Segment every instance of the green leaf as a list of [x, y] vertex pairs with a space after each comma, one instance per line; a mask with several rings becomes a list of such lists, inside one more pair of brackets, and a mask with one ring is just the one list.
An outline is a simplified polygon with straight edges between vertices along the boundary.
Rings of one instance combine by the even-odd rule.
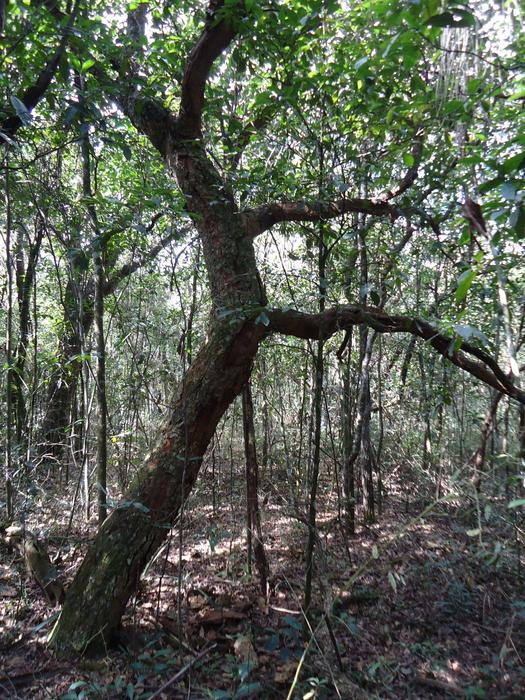
[[474, 528], [476, 529], [471, 529], [466, 531], [467, 536], [471, 537], [475, 537], [479, 535], [481, 531], [481, 529], [479, 528]]
[[270, 324], [270, 320], [267, 314], [263, 311], [261, 311], [255, 320], [256, 325], [257, 324], [262, 324], [267, 327]]
[[478, 187], [479, 194], [483, 194], [490, 191], [498, 186], [504, 182], [504, 177], [499, 176], [483, 183]]
[[513, 201], [516, 197], [517, 187], [516, 183], [512, 181], [508, 181], [503, 183], [501, 190], [502, 195], [505, 199]]
[[82, 64], [79, 59], [75, 55], [71, 54], [70, 57], [70, 61], [72, 65], [76, 70], [81, 71], [82, 67]]
[[408, 153], [404, 153], [406, 154], [403, 154], [403, 158], [404, 164], [408, 167], [412, 167], [414, 164], [415, 160], [413, 155]]
[[382, 58], [385, 59], [388, 55], [391, 49], [401, 35], [401, 32], [397, 32], [394, 36], [390, 41], [383, 53], [383, 54]]
[[466, 245], [470, 243], [471, 236], [469, 225], [465, 226], [459, 239], [459, 245]]
[[374, 544], [372, 547], [372, 556], [374, 559], [378, 559], [379, 557], [379, 551], [377, 545]]
[[19, 98], [14, 95], [10, 95], [10, 101], [16, 112], [16, 113], [20, 120], [24, 125], [28, 125], [32, 119], [31, 115], [28, 110], [24, 104]]
[[408, 45], [403, 48], [402, 53], [403, 57], [403, 61], [406, 68], [409, 69], [416, 65], [420, 57], [420, 51], [418, 47], [414, 45]]
[[481, 341], [483, 345], [487, 346], [491, 345], [486, 335], [474, 327], [466, 324], [457, 324], [453, 326], [454, 331], [464, 340], [468, 341], [472, 338], [476, 338]]
[[93, 59], [86, 59], [88, 60], [84, 61], [81, 67], [82, 72], [84, 72], [88, 71], [91, 67], [95, 65], [95, 60]]
[[457, 286], [455, 294], [456, 302], [459, 303], [463, 301], [467, 295], [472, 283], [476, 276], [476, 272], [472, 269], [468, 269], [461, 274], [458, 278], [457, 282]]
[[524, 167], [525, 167], [525, 152], [522, 152], [511, 157], [506, 160], [501, 166], [501, 170], [507, 174], [509, 174], [517, 171]]
[[517, 508], [521, 506], [525, 506], [525, 498], [520, 498], [522, 499], [517, 499], [510, 501], [507, 507], [513, 509], [513, 508]]
[[513, 100], [519, 100], [524, 98], [525, 96], [525, 88], [522, 88], [510, 95], [508, 99]]
[[427, 23], [431, 26], [436, 27], [464, 27], [475, 26], [476, 22], [475, 16], [471, 13], [461, 8], [450, 8], [450, 10], [430, 17]]

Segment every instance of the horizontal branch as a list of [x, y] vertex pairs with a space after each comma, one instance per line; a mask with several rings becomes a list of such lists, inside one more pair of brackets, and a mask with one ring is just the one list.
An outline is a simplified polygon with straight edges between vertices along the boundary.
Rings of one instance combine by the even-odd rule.
[[425, 340], [442, 356], [458, 367], [479, 379], [484, 383], [525, 405], [525, 392], [515, 386], [510, 378], [499, 366], [493, 357], [484, 351], [468, 343], [463, 342], [460, 349], [456, 349], [453, 339], [439, 332], [426, 320], [398, 315], [391, 315], [376, 307], [351, 306], [337, 307], [318, 314], [308, 314], [297, 311], [272, 310], [267, 312], [270, 322], [267, 332], [276, 332], [306, 339], [326, 339], [341, 330], [345, 330], [352, 326], [363, 324], [380, 333], [407, 333]]
[[348, 213], [360, 213], [378, 216], [389, 216], [393, 219], [407, 215], [408, 211], [392, 205], [380, 199], [342, 198], [331, 202], [314, 201], [310, 202], [304, 201], [273, 203], [262, 205], [254, 209], [243, 211], [241, 215], [245, 228], [251, 236], [255, 237], [278, 223], [285, 222], [313, 222], [329, 220]]

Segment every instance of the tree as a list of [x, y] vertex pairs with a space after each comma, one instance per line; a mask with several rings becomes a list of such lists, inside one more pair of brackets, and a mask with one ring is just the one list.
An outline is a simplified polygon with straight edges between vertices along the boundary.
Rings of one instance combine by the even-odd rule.
[[[322, 198], [287, 200], [279, 193], [274, 201], [255, 202], [248, 208], [240, 207], [242, 179], [234, 171], [252, 137], [266, 127], [278, 108], [290, 103], [299, 110], [300, 80], [293, 82], [294, 72], [307, 72], [313, 60], [317, 85], [328, 89], [332, 66], [317, 67], [309, 49], [310, 33], [315, 34], [330, 17], [334, 20], [329, 37], [337, 61], [338, 87], [344, 97], [345, 57], [339, 39], [347, 18], [338, 3], [309, 2], [307, 10], [284, 6], [256, 7], [253, 2], [210, 2], [199, 37], [192, 42], [193, 26], [181, 2], [182, 40], [176, 44], [176, 58], [186, 54], [176, 103], [166, 86], [145, 78], [154, 56], [146, 51], [147, 3], [133, 4], [127, 19], [127, 32], [119, 46], [104, 45], [110, 58], [104, 63], [84, 46], [76, 45], [98, 100], [114, 101], [139, 132], [148, 138], [177, 182], [188, 214], [201, 240], [212, 302], [207, 339], [177, 389], [155, 445], [131, 487], [128, 500], [105, 520], [69, 589], [62, 613], [50, 639], [59, 654], [83, 653], [89, 648], [103, 648], [112, 638], [144, 568], [176, 522], [182, 505], [194, 486], [207, 447], [224, 412], [248, 382], [259, 345], [271, 334], [285, 334], [318, 341], [320, 348], [328, 337], [357, 325], [377, 333], [406, 333], [422, 339], [448, 361], [525, 405], [525, 394], [488, 353], [473, 341], [459, 342], [425, 319], [390, 313], [379, 306], [339, 305], [310, 313], [269, 306], [256, 261], [254, 243], [257, 237], [282, 222], [316, 223], [324, 227], [328, 221], [353, 214], [392, 221], [409, 218], [435, 231], [439, 224], [421, 208], [417, 197], [395, 203], [414, 184], [419, 170], [411, 154], [415, 133], [407, 116], [404, 137], [391, 148], [394, 156], [409, 145], [405, 160], [406, 173], [397, 168], [395, 182], [384, 183], [385, 174], [369, 184], [374, 197], [349, 197], [343, 182], [324, 192]], [[247, 69], [251, 54], [257, 55], [256, 37], [266, 32], [262, 61], [274, 52], [274, 64], [280, 61], [280, 44], [287, 54], [286, 74], [271, 87], [279, 96], [256, 104], [244, 124], [235, 114], [218, 116], [231, 119], [224, 135], [226, 166], [222, 167], [210, 156], [210, 141], [218, 134], [202, 122], [206, 104], [216, 106], [218, 83], [209, 77], [219, 60], [235, 42], [246, 51], [235, 57], [251, 78], [258, 72]], [[385, 100], [375, 93], [357, 100], [356, 114], [369, 111], [358, 127], [382, 114]], [[3, 130], [7, 144], [35, 102], [21, 106], [15, 101], [16, 114], [5, 121]], [[356, 89], [375, 85], [368, 60], [357, 59], [354, 68], [358, 77]], [[431, 2], [421, 17], [417, 8], [405, 11], [403, 19], [418, 28], [431, 18], [438, 5]], [[366, 31], [372, 10], [367, 5], [352, 16], [352, 31]], [[380, 23], [396, 24], [394, 5], [381, 9]], [[429, 157], [429, 169], [446, 171], [450, 164]], [[414, 64], [407, 49], [403, 70], [409, 71]], [[395, 109], [404, 110], [404, 101], [398, 95]], [[380, 79], [395, 78], [394, 67]], [[299, 189], [292, 179], [287, 190]], [[462, 10], [469, 22], [472, 14]]]

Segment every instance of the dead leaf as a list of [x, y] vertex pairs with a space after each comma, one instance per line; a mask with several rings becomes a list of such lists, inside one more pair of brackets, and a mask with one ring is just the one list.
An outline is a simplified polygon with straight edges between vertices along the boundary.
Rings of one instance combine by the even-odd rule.
[[278, 667], [275, 673], [274, 677], [274, 681], [279, 684], [285, 684], [289, 682], [292, 678], [295, 673], [296, 669], [296, 662], [289, 662], [282, 666]]
[[0, 583], [0, 598], [10, 598], [17, 597], [18, 593], [17, 589], [12, 586], [5, 584]]
[[245, 619], [246, 615], [237, 611], [229, 609], [208, 609], [206, 610], [201, 610], [198, 617], [200, 623], [206, 625], [219, 625], [225, 623], [225, 622], [238, 621]]
[[234, 646], [234, 652], [237, 659], [243, 663], [250, 663], [253, 668], [257, 668], [259, 664], [257, 654], [250, 638], [244, 635], [240, 635], [235, 641]]
[[203, 608], [207, 604], [207, 600], [205, 596], [201, 595], [193, 595], [188, 597], [188, 605], [191, 610], [199, 610]]

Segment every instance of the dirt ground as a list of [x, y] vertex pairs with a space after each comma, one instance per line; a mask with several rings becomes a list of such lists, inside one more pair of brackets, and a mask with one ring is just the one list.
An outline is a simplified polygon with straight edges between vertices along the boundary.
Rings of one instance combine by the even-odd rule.
[[[129, 607], [118, 643], [102, 659], [83, 659], [72, 665], [56, 659], [45, 645], [56, 615], [35, 583], [27, 578], [20, 553], [0, 542], [0, 698], [212, 698], [219, 700], [243, 698], [339, 698], [430, 699], [456, 697], [501, 700], [525, 698], [525, 579], [522, 547], [524, 523], [523, 513], [511, 511], [495, 499], [460, 507], [452, 498], [434, 505], [421, 499], [410, 501], [399, 495], [399, 485], [390, 484], [379, 522], [348, 538], [344, 532], [332, 483], [321, 485], [314, 602], [310, 631], [305, 632], [305, 619], [301, 612], [307, 527], [290, 510], [282, 497], [284, 475], [263, 480], [263, 529], [271, 573], [269, 598], [265, 599], [254, 576], [247, 574], [242, 483], [231, 476], [214, 494], [216, 502], [229, 505], [213, 508], [211, 473], [205, 473], [197, 493], [186, 508], [182, 534], [175, 530], [143, 578], [140, 591]], [[68, 510], [63, 503], [49, 499], [31, 512], [27, 526], [44, 539], [67, 584], [78, 567], [94, 527], [93, 523], [67, 531]]]

